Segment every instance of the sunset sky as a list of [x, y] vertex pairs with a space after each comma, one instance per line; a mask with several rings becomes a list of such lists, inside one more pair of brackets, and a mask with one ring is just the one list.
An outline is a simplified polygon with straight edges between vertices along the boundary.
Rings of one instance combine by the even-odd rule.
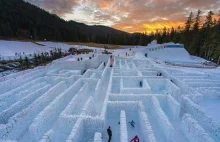
[[175, 28], [184, 24], [186, 18], [192, 10], [195, 15], [198, 8], [203, 12], [202, 15], [206, 15], [211, 9], [215, 13], [219, 13], [220, 7], [220, 0], [25, 0], [40, 7], [52, 13], [56, 14], [66, 20], [72, 20], [84, 23], [90, 25], [103, 25], [112, 27], [121, 30], [132, 33], [133, 32], [142, 32], [147, 31], [148, 33], [157, 29], [161, 29], [165, 26], [168, 28], [175, 27]]

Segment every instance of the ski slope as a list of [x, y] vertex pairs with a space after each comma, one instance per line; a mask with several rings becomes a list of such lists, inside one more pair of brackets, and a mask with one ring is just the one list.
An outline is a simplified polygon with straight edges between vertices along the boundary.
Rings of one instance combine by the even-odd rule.
[[191, 58], [190, 54], [183, 48], [164, 48], [157, 51], [153, 52], [148, 52], [149, 58], [153, 58], [158, 59], [164, 61], [177, 61], [181, 62], [179, 61], [186, 62], [193, 62], [193, 60]]
[[[0, 40], [0, 56], [2, 60], [13, 60], [15, 58], [19, 58], [20, 56], [21, 55], [22, 57], [25, 56], [29, 56], [31, 54], [45, 52], [47, 52], [51, 50], [49, 47], [43, 46], [38, 45], [30, 42], [12, 41], [8, 41]], [[16, 53], [20, 54], [20, 55], [15, 55]]]
[[165, 62], [174, 63], [182, 63], [182, 64], [186, 63], [190, 64], [199, 62], [203, 62], [207, 61], [198, 57], [191, 56], [186, 50], [183, 45], [179, 44], [169, 43], [161, 44], [157, 44], [157, 42], [155, 41], [153, 42], [147, 46], [142, 50], [138, 53], [136, 57], [140, 56], [144, 57], [147, 53], [147, 57], [152, 59], [161, 61]]

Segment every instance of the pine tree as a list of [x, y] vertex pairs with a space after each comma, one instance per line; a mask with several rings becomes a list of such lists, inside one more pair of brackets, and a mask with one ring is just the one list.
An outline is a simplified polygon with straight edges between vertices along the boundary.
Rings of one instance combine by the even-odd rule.
[[42, 63], [40, 54], [37, 55], [38, 63], [41, 64]]
[[41, 53], [41, 59], [42, 63], [45, 63], [46, 61], [44, 53]]
[[214, 13], [211, 11], [209, 11], [208, 16], [207, 15], [206, 20], [204, 24], [204, 27], [208, 29], [212, 27], [213, 23], [213, 17]]
[[201, 10], [198, 10], [195, 20], [195, 21], [193, 25], [193, 30], [194, 32], [198, 32], [200, 25], [201, 20], [200, 22], [201, 15], [200, 17], [201, 13]]
[[185, 24], [186, 25], [185, 28], [185, 32], [189, 32], [192, 26], [193, 22], [193, 13], [191, 12], [189, 16], [188, 15], [187, 20]]
[[211, 11], [209, 11], [208, 15], [206, 17], [205, 23], [203, 25], [203, 34], [205, 38], [204, 40], [204, 44], [202, 48], [204, 53], [205, 58], [209, 60], [211, 59], [211, 51], [214, 49], [212, 49], [213, 47], [211, 45], [212, 39], [213, 41], [212, 36], [211, 29], [213, 25], [213, 17], [214, 13]]
[[166, 40], [167, 36], [167, 29], [168, 28], [164, 27], [162, 35], [162, 40], [163, 38], [162, 42], [164, 42], [162, 43], [167, 42], [167, 38]]
[[37, 59], [37, 55], [38, 54], [34, 53], [34, 59], [36, 67], [38, 64], [39, 66], [38, 57]]
[[195, 55], [200, 56], [201, 52], [200, 54], [200, 49], [203, 44], [203, 42], [201, 34], [197, 33], [199, 32], [199, 28], [201, 24], [200, 18], [201, 16], [200, 17], [201, 12], [202, 11], [198, 10], [197, 14], [194, 21], [195, 21], [193, 25], [192, 36], [193, 34], [193, 40], [190, 46], [190, 48], [192, 51], [191, 53]]
[[185, 23], [185, 27], [184, 32], [181, 38], [182, 43], [185, 43], [185, 47], [191, 54], [193, 53], [191, 49], [190, 50], [190, 46], [192, 42], [192, 37], [191, 30], [193, 22], [193, 14], [192, 11], [188, 17], [187, 16], [187, 21]]
[[19, 61], [21, 65], [21, 67], [23, 70], [23, 62], [24, 62], [21, 56], [20, 57]]
[[24, 60], [26, 68], [29, 68], [29, 60], [27, 56], [26, 56]]
[[171, 29], [170, 36], [170, 41], [174, 41], [175, 34], [175, 30], [173, 26]]

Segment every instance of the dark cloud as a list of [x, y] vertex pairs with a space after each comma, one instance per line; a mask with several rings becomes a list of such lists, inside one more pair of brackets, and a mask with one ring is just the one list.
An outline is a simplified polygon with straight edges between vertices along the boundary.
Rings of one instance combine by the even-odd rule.
[[62, 16], [67, 13], [71, 13], [72, 12], [72, 8], [73, 8], [79, 4], [81, 0], [24, 0], [31, 3], [46, 10], [51, 12], [52, 13], [56, 14], [60, 16]]
[[69, 19], [68, 16], [65, 17], [65, 15], [70, 13], [74, 14], [78, 10], [82, 10], [81, 14], [89, 17], [87, 21], [85, 19], [80, 21], [80, 18], [77, 18], [77, 16], [72, 16], [76, 18], [71, 20], [76, 20], [90, 24], [103, 24], [107, 25], [112, 26], [119, 29], [125, 30], [131, 32], [144, 30], [147, 26], [149, 29], [153, 25], [157, 25], [158, 23], [162, 25], [174, 24], [177, 23], [179, 24], [184, 22], [184, 21], [191, 11], [195, 13], [199, 9], [206, 13], [210, 10], [217, 12], [220, 8], [220, 0], [25, 0], [53, 13], [58, 14], [59, 16]]

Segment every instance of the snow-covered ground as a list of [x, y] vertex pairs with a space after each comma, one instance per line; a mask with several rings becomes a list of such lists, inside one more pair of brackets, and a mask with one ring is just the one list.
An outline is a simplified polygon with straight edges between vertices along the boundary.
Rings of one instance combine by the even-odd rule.
[[[45, 52], [52, 50], [48, 47], [44, 46], [42, 46], [29, 42], [12, 41], [8, 41], [0, 40], [0, 56], [1, 60], [13, 60], [20, 57], [21, 54], [22, 58], [24, 56], [29, 56], [31, 54]], [[17, 56], [16, 54], [17, 52]]]
[[94, 47], [90, 47], [78, 45], [72, 45], [64, 43], [54, 42], [45, 41], [43, 42], [38, 42], [34, 43], [30, 42], [14, 41], [10, 41], [0, 40], [0, 59], [3, 60], [10, 60], [19, 59], [21, 55], [21, 57], [26, 57], [24, 56], [30, 57], [30, 53], [31, 54], [33, 55], [35, 52], [36, 54], [44, 52], [48, 52], [56, 48], [60, 48], [64, 51], [68, 51], [71, 48], [84, 49], [88, 48], [89, 49], [96, 49], [96, 52], [101, 52], [105, 49], [102, 49]]
[[[1, 78], [0, 87], [0, 141], [35, 142], [104, 142], [108, 141], [108, 135], [106, 130], [110, 125], [112, 132], [112, 142], [127, 142], [137, 135], [141, 142], [202, 142], [209, 142], [220, 141], [220, 118], [218, 109], [220, 105], [220, 68], [212, 69], [179, 67], [165, 64], [162, 60], [154, 59], [145, 57], [145, 47], [136, 47], [133, 48], [113, 50], [113, 57], [99, 53], [93, 53], [81, 55], [71, 55], [53, 62], [47, 66], [12, 74]], [[45, 43], [48, 48], [53, 45], [49, 42]], [[135, 124], [133, 128], [130, 123], [133, 120]], [[83, 61], [77, 61], [78, 58], [83, 58]]]

